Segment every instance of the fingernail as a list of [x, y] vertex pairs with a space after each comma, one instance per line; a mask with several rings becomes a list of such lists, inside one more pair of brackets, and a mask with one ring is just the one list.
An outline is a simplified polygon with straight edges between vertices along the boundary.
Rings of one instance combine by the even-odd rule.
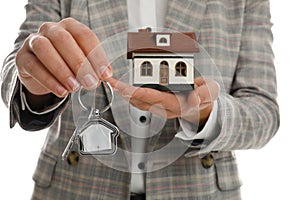
[[98, 68], [98, 72], [102, 79], [103, 78], [108, 78], [112, 77], [112, 73], [108, 66], [103, 65], [105, 66], [101, 66]]
[[86, 87], [91, 88], [96, 88], [98, 84], [98, 82], [96, 78], [92, 75], [90, 74], [86, 74], [83, 78], [83, 82]]
[[66, 96], [68, 92], [65, 88], [59, 85], [56, 87], [56, 89], [57, 93], [61, 96]]
[[70, 76], [67, 80], [67, 82], [68, 86], [73, 90], [71, 91], [76, 91], [80, 88], [80, 84], [79, 83], [75, 78], [71, 77]]

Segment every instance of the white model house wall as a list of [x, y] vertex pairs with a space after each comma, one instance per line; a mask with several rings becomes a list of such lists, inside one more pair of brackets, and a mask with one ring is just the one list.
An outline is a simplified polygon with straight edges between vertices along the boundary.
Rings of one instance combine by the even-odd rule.
[[[134, 70], [133, 75], [133, 83], [136, 84], [159, 84], [160, 82], [160, 66], [161, 62], [165, 61], [168, 63], [169, 69], [169, 85], [172, 84], [193, 84], [194, 82], [194, 62], [193, 55], [191, 54], [177, 55], [172, 54], [168, 55], [156, 54], [142, 54], [140, 55], [135, 55], [133, 59]], [[141, 70], [141, 66], [143, 62], [147, 61], [151, 63], [153, 67], [152, 76], [142, 76]], [[184, 62], [186, 65], [186, 76], [176, 76], [176, 72], [175, 67], [178, 62]]]

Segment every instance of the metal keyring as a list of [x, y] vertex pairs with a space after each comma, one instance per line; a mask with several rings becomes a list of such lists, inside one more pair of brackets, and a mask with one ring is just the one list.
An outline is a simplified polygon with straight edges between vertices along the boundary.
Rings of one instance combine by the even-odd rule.
[[[105, 107], [100, 111], [100, 110], [96, 108], [95, 108], [91, 110], [96, 110], [98, 114], [101, 114], [107, 111], [112, 105], [112, 103], [114, 99], [114, 94], [112, 86], [107, 82], [105, 81], [103, 81], [103, 85], [109, 89], [111, 97], [109, 102], [107, 106]], [[78, 101], [83, 110], [88, 111], [88, 109], [83, 103], [81, 99], [81, 92], [83, 88], [81, 88], [78, 92]]]

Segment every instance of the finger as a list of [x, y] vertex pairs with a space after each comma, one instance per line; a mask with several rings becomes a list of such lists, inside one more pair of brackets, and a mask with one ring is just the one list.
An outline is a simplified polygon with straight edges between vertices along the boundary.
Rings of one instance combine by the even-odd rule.
[[[210, 98], [209, 98], [211, 102], [212, 102], [218, 98], [220, 91], [220, 87], [218, 83], [218, 82], [215, 81], [211, 79], [207, 79], [209, 80], [206, 80], [206, 87], [208, 91]], [[206, 102], [205, 100], [204, 102]]]
[[[197, 83], [199, 84], [194, 90], [194, 94], [189, 96], [188, 100], [191, 105], [196, 105], [194, 104], [198, 101], [200, 105], [201, 104], [211, 103], [212, 102], [218, 98], [220, 89], [219, 85], [216, 81], [210, 79], [204, 80], [202, 80]], [[201, 82], [201, 84], [198, 83]], [[197, 98], [195, 98], [196, 96]], [[196, 99], [198, 98], [198, 100]]]
[[46, 23], [41, 27], [42, 32], [41, 34], [50, 40], [51, 43], [73, 73], [82, 85], [86, 88], [95, 89], [98, 85], [99, 79], [92, 66], [86, 57], [85, 53], [81, 49], [71, 34], [63, 27], [53, 23]]
[[86, 59], [86, 57], [84, 53], [78, 45], [77, 43], [71, 34], [63, 27], [56, 23], [48, 22], [50, 23], [45, 23], [41, 26], [40, 30], [40, 34], [49, 39], [52, 44], [64, 60], [74, 73], [76, 75], [78, 71], [81, 66], [82, 66]]
[[[36, 57], [36, 56], [30, 53], [26, 53], [28, 54], [23, 54], [24, 65], [21, 65], [24, 67], [20, 68], [18, 66], [18, 75], [21, 81], [32, 94], [39, 95], [47, 94], [51, 92], [57, 96], [59, 97], [63, 97], [67, 95], [68, 91], [62, 86], [43, 65]], [[21, 64], [17, 63], [17, 66]]]
[[111, 77], [112, 78], [107, 79], [107, 83], [108, 81], [116, 93], [123, 97], [124, 98], [129, 101], [130, 98], [137, 88], [128, 84], [118, 80]]
[[[166, 112], [168, 117], [180, 116], [182, 111], [186, 109], [187, 106], [186, 97], [185, 95], [175, 94], [160, 91], [148, 88], [142, 88], [131, 86], [125, 83], [112, 78], [108, 80], [109, 82], [117, 93], [127, 100], [133, 105], [140, 109], [149, 111], [149, 108], [154, 105], [164, 109], [164, 113]], [[158, 115], [160, 113], [159, 109], [155, 109]]]
[[175, 113], [180, 116], [181, 111], [187, 107], [186, 97], [185, 95], [169, 93], [167, 92], [163, 92], [153, 89], [149, 88], [145, 88], [135, 87], [114, 79], [109, 79], [109, 81], [112, 86], [116, 92], [131, 103], [136, 102], [140, 102], [145, 104], [154, 105], [160, 105], [170, 112]]
[[[43, 66], [43, 68], [46, 68], [52, 75], [56, 79], [69, 91], [74, 91], [79, 89], [80, 85], [77, 81], [73, 73], [69, 68], [65, 62], [53, 46], [52, 44], [46, 37], [38, 35], [34, 35], [30, 37], [29, 41], [29, 45], [30, 49], [39, 60]], [[37, 76], [39, 76], [38, 73]], [[43, 80], [46, 81], [48, 80]]]
[[172, 93], [159, 91], [154, 89], [146, 88], [137, 88], [132, 95], [131, 100], [133, 100], [137, 99], [146, 103], [153, 105], [158, 104], [156, 105], [161, 105], [167, 110], [169, 110], [175, 113], [180, 113], [183, 108], [186, 107], [186, 98], [184, 95], [178, 94], [174, 94]]
[[201, 86], [206, 84], [204, 83], [206, 83], [204, 78], [202, 77], [197, 77], [196, 79], [195, 77], [194, 84], [194, 90], [190, 92], [187, 99], [187, 102], [190, 108], [191, 107], [199, 106], [201, 101], [200, 98], [199, 93], [202, 91], [198, 91], [201, 89], [197, 89]]
[[201, 85], [205, 84], [205, 79], [202, 77], [196, 77], [194, 80], [194, 86], [195, 88], [200, 86]]
[[148, 95], [142, 95], [141, 97], [137, 97], [139, 96], [138, 92], [135, 92], [130, 99], [130, 103], [141, 109], [148, 110], [153, 113], [155, 113], [161, 116], [166, 116], [167, 118], [171, 118], [180, 117], [192, 111], [190, 105], [187, 104], [186, 97], [185, 95], [167, 93], [154, 90], [146, 88], [144, 88], [145, 90], [143, 91], [149, 91]]
[[73, 37], [61, 24], [57, 23], [47, 22], [42, 25], [40, 29], [40, 34], [49, 40], [59, 55], [64, 61], [67, 67], [72, 71], [74, 75], [77, 79], [85, 88], [90, 89], [95, 89], [99, 84], [99, 78], [90, 63], [85, 54], [80, 47]]
[[65, 19], [60, 22], [65, 28], [73, 37], [84, 53], [87, 57], [98, 77], [104, 80], [111, 77], [112, 75], [112, 69], [110, 65], [106, 55], [105, 52], [101, 46], [99, 41], [97, 35], [86, 26], [83, 24], [71, 18], [66, 18], [68, 19]]
[[150, 105], [149, 109], [147, 110], [150, 112], [155, 115], [156, 115], [160, 116], [164, 118], [171, 119], [178, 117], [180, 117], [180, 115], [177, 115], [179, 114], [173, 112], [173, 111], [166, 109], [162, 106], [160, 105]]
[[158, 104], [149, 104], [142, 101], [136, 100], [130, 100], [130, 103], [137, 108], [139, 108], [141, 110], [148, 111], [155, 115], [157, 115], [166, 118], [170, 119], [171, 118], [175, 118], [180, 116], [180, 113], [175, 113], [171, 110], [169, 110], [163, 107], [162, 105]]

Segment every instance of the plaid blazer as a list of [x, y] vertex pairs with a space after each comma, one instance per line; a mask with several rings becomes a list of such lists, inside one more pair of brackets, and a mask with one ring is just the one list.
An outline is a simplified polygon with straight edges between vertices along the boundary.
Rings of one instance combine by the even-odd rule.
[[[167, 13], [164, 27], [179, 31], [192, 31], [196, 33], [200, 43], [209, 54], [217, 67], [221, 76], [222, 91], [218, 100], [218, 120], [219, 132], [217, 137], [206, 143], [188, 147], [189, 154], [183, 155], [170, 164], [160, 169], [146, 173], [146, 191], [147, 199], [200, 199], [229, 200], [240, 199], [240, 189], [241, 183], [238, 174], [234, 150], [240, 149], [261, 148], [269, 141], [276, 132], [279, 126], [275, 71], [273, 63], [271, 23], [269, 9], [269, 0], [242, 0], [238, 1], [226, 0], [169, 0]], [[66, 104], [64, 109], [60, 108], [47, 115], [35, 115], [26, 110], [21, 110], [19, 89], [20, 85], [17, 75], [14, 59], [17, 51], [30, 33], [35, 32], [44, 21], [59, 21], [64, 18], [71, 17], [76, 19], [90, 27], [97, 35], [101, 41], [117, 33], [128, 30], [127, 11], [126, 0], [29, 0], [26, 6], [27, 18], [21, 26], [19, 36], [15, 43], [15, 49], [5, 60], [1, 75], [2, 79], [1, 92], [4, 103], [9, 107], [11, 128], [17, 121], [24, 129], [32, 131], [50, 127], [45, 147], [43, 148], [33, 177], [35, 184], [33, 199], [53, 200], [60, 199], [129, 199], [130, 174], [124, 170], [117, 170], [104, 164], [93, 157], [80, 157], [77, 165], [73, 166], [61, 160], [60, 156], [75, 127], [72, 118], [72, 107]], [[170, 141], [178, 129], [178, 123], [174, 120], [166, 120], [159, 136], [150, 139], [148, 144], [150, 150], [157, 150]], [[114, 123], [120, 123], [110, 114], [115, 110], [126, 123], [126, 112], [117, 112], [117, 108], [112, 108], [111, 112], [106, 112], [105, 118]], [[120, 148], [130, 149], [130, 143], [124, 130], [121, 130]], [[209, 153], [213, 160], [214, 165], [206, 169], [201, 163], [202, 157]], [[116, 77], [121, 76], [127, 69], [118, 68], [113, 70]], [[119, 162], [114, 164], [126, 168], [125, 155]], [[105, 103], [105, 92], [100, 91], [98, 95], [101, 102]], [[160, 160], [152, 158], [152, 165], [159, 165]]]

